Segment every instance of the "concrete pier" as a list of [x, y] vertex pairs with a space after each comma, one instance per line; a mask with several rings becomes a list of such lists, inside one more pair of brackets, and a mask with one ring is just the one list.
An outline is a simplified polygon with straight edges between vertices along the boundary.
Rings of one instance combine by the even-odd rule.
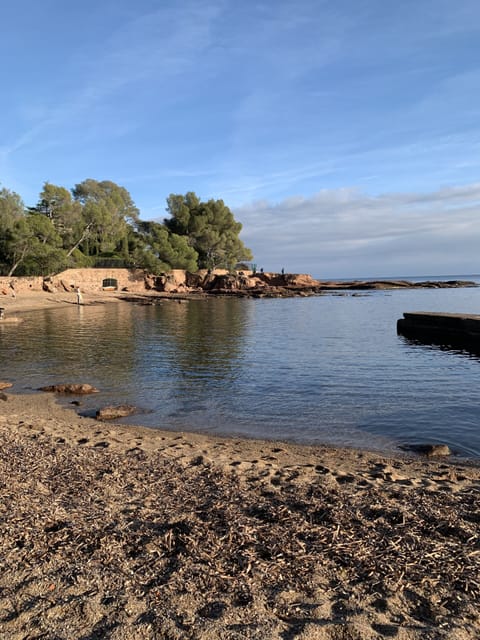
[[426, 312], [409, 312], [403, 314], [404, 318], [397, 320], [397, 332], [405, 337], [417, 339], [429, 343], [450, 345], [478, 351], [480, 347], [480, 315]]

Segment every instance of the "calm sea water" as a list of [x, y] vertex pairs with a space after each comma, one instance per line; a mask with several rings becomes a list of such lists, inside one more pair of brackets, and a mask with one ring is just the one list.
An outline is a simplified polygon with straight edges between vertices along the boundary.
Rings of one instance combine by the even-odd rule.
[[302, 442], [350, 445], [386, 451], [405, 443], [446, 442], [461, 455], [480, 457], [480, 357], [465, 352], [413, 343], [396, 334], [396, 321], [406, 311], [435, 311], [480, 313], [480, 288], [457, 289], [405, 290], [286, 299], [213, 299], [180, 303], [166, 300], [157, 306], [138, 306], [128, 303], [73, 307], [25, 314], [22, 326], [0, 325], [0, 378], [14, 381], [14, 392], [29, 392], [43, 385], [64, 382], [88, 382], [98, 387], [102, 393], [82, 398], [81, 411], [87, 413], [107, 404], [132, 403], [144, 412], [122, 421], [175, 430], [191, 430]]

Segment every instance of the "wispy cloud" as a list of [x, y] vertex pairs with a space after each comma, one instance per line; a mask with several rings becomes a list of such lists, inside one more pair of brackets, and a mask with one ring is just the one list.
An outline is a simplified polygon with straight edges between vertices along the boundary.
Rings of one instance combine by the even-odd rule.
[[[0, 148], [4, 158], [29, 145], [50, 145], [56, 140], [62, 127], [70, 128], [72, 135], [81, 125], [84, 138], [91, 127], [102, 126], [103, 136], [107, 134], [111, 112], [125, 101], [131, 100], [147, 81], [160, 89], [161, 100], [165, 101], [175, 93], [173, 80], [196, 64], [198, 55], [211, 44], [211, 24], [218, 12], [221, 1], [211, 0], [207, 2], [186, 2], [181, 6], [169, 5], [151, 12], [140, 14], [136, 10], [130, 19], [113, 30], [100, 44], [92, 45], [81, 53], [77, 52], [71, 53], [63, 63], [78, 77], [75, 89], [61, 97], [49, 96], [44, 104], [23, 105], [22, 112], [30, 116], [34, 123]], [[119, 135], [134, 127], [136, 123], [117, 122], [115, 132]], [[117, 105], [109, 103], [118, 99]], [[96, 109], [95, 117], [91, 116]]]
[[[480, 76], [473, 52], [480, 33], [480, 9], [477, 0], [420, 0], [394, 4], [373, 0], [355, 3], [350, 0], [295, 0], [257, 1], [211, 0], [86, 2], [67, 8], [58, 0], [50, 0], [47, 11], [37, 3], [30, 3], [35, 14], [21, 40], [12, 32], [21, 21], [21, 10], [12, 2], [6, 9], [6, 37], [0, 41], [0, 56], [9, 54], [7, 109], [3, 103], [0, 162], [3, 179], [30, 201], [45, 178], [69, 186], [87, 177], [108, 178], [126, 185], [147, 215], [156, 213], [170, 192], [196, 191], [201, 197], [221, 197], [234, 208], [254, 200], [267, 199], [267, 209], [287, 203], [289, 194], [302, 194], [305, 201], [294, 205], [307, 212], [309, 204], [324, 218], [336, 211], [336, 224], [355, 225], [345, 217], [349, 205], [360, 215], [362, 205], [370, 211], [385, 208], [392, 224], [394, 218], [384, 197], [364, 195], [397, 192], [425, 198], [413, 208], [431, 208], [430, 194], [441, 184], [463, 184], [477, 180], [480, 149], [478, 90]], [[358, 187], [339, 213], [330, 195], [343, 184]], [[36, 49], [34, 34], [56, 32]], [[328, 208], [314, 194], [328, 187]], [[359, 253], [365, 241], [351, 238], [351, 245]], [[402, 209], [398, 195], [393, 211]]]

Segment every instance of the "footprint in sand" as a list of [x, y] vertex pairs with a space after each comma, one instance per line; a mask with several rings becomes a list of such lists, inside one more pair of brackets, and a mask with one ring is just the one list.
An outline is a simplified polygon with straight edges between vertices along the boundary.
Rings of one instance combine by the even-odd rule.
[[335, 479], [338, 484], [350, 484], [355, 482], [355, 477], [349, 474], [340, 474], [335, 476]]
[[143, 452], [140, 448], [136, 447], [132, 447], [134, 448], [127, 449], [126, 453], [129, 455], [140, 456]]
[[80, 445], [85, 445], [89, 442], [88, 438], [82, 438], [78, 440], [77, 439], [77, 444]]
[[331, 470], [327, 467], [320, 465], [316, 465], [314, 470], [323, 475], [330, 474], [331, 472]]

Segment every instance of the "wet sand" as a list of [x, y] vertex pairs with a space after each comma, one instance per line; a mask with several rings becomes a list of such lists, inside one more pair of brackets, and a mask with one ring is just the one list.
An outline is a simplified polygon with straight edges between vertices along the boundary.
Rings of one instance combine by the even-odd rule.
[[[77, 295], [75, 291], [67, 292], [60, 291], [53, 293], [41, 291], [33, 291], [23, 292], [18, 293], [15, 299], [8, 295], [0, 295], [0, 307], [5, 308], [5, 314], [6, 318], [18, 315], [20, 317], [26, 313], [33, 312], [40, 309], [56, 308], [77, 304]], [[103, 304], [109, 302], [118, 302], [127, 296], [131, 297], [136, 295], [131, 293], [127, 293], [102, 291], [103, 292], [82, 292], [83, 304], [87, 305], [96, 304]], [[153, 292], [151, 295], [156, 296]]]
[[[54, 394], [16, 395], [0, 390], [0, 636], [1, 640], [50, 639], [261, 639], [338, 640], [480, 638], [480, 469], [477, 463], [453, 458], [428, 459], [420, 456], [390, 456], [358, 450], [329, 448], [171, 432], [95, 421], [58, 405]], [[38, 309], [51, 294], [37, 294], [36, 301], [14, 301], [8, 312]]]

